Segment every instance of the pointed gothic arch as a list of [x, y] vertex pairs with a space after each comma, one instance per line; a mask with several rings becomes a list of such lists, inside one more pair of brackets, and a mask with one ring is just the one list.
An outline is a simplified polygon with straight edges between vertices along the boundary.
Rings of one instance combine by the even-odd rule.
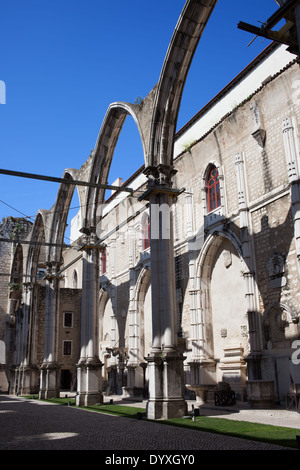
[[[131, 115], [137, 126], [141, 140], [145, 159], [146, 147], [145, 137], [143, 131], [143, 127], [140, 118], [139, 106], [133, 104], [122, 102], [116, 102], [111, 104], [108, 108], [101, 127], [93, 153], [89, 175], [89, 182], [101, 184], [107, 184], [110, 167], [119, 136], [127, 116]], [[105, 188], [95, 188], [89, 187], [86, 192], [85, 205], [85, 210], [83, 220], [83, 227], [87, 229], [91, 227], [95, 229], [101, 217], [101, 209], [105, 199]]]
[[[133, 297], [134, 301], [134, 308], [136, 313], [135, 324], [137, 329], [136, 333], [140, 343], [135, 345], [138, 351], [135, 353], [139, 360], [139, 361], [143, 361], [143, 359], [148, 353], [150, 349], [150, 343], [152, 342], [151, 319], [150, 317], [149, 319], [150, 309], [145, 305], [147, 293], [148, 295], [148, 299], [151, 303], [151, 272], [150, 267], [147, 263], [140, 272], [136, 283]], [[147, 315], [145, 317], [145, 311]]]
[[[244, 340], [248, 334], [248, 329], [246, 286], [242, 273], [248, 269], [242, 255], [242, 245], [236, 236], [228, 230], [219, 229], [209, 234], [205, 241], [198, 257], [196, 269], [196, 289], [193, 293], [192, 326], [191, 324], [192, 333], [193, 357], [201, 371], [198, 375], [198, 380], [206, 376], [208, 369], [210, 377], [214, 378], [215, 383], [226, 379], [230, 368], [223, 364], [227, 349], [232, 348], [232, 362], [236, 361], [236, 393], [243, 395], [245, 388], [246, 365], [243, 357], [249, 354], [248, 341]], [[237, 297], [235, 292], [240, 292]]]
[[200, 2], [196, 0], [191, 0], [186, 2], [176, 26], [168, 48], [162, 69], [157, 89], [151, 126], [151, 132], [149, 142], [149, 167], [156, 167], [160, 165], [168, 167], [172, 167], [173, 163], [173, 153], [174, 139], [177, 121], [183, 90], [192, 60], [200, 39], [208, 21], [218, 0], [208, 0]]
[[[76, 185], [72, 184], [72, 180], [82, 179], [78, 170], [70, 169], [66, 169], [62, 178], [70, 182], [61, 183], [57, 195], [55, 203], [49, 212], [50, 216], [49, 225], [49, 233], [50, 245], [47, 254], [47, 261], [53, 261], [60, 262], [61, 260], [62, 247], [65, 233], [70, 206]], [[85, 190], [81, 186], [77, 186], [80, 208], [80, 213], [82, 218]]]
[[47, 238], [46, 223], [47, 218], [46, 216], [48, 211], [39, 210], [36, 216], [35, 221], [30, 234], [29, 241], [30, 242], [27, 251], [26, 257], [25, 276], [26, 282], [35, 282], [38, 268], [38, 264], [42, 257], [43, 262], [47, 261], [46, 260], [46, 250], [45, 243], [49, 243], [49, 239]]

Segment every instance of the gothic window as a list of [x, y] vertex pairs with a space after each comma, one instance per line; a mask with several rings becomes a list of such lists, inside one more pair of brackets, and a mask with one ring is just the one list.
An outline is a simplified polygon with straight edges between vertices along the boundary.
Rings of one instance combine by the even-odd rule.
[[145, 250], [150, 247], [150, 218], [148, 215], [143, 219], [142, 226], [142, 234], [143, 250]]
[[77, 289], [78, 283], [78, 277], [77, 272], [75, 269], [73, 272], [73, 288], [76, 289]]
[[217, 208], [221, 205], [220, 191], [219, 174], [218, 169], [213, 165], [209, 167], [207, 174], [206, 180], [207, 202], [207, 211], [210, 212]]
[[64, 327], [67, 328], [72, 328], [73, 326], [73, 312], [64, 312]]
[[63, 343], [63, 355], [66, 356], [70, 356], [72, 353], [72, 341], [66, 340], [64, 340]]
[[105, 274], [107, 271], [107, 254], [106, 247], [102, 250], [100, 259], [101, 267], [101, 275]]

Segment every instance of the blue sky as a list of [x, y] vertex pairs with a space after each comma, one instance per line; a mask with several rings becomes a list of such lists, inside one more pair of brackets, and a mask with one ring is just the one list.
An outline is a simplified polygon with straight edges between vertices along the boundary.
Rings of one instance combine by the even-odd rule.
[[[6, 104], [0, 104], [0, 142], [1, 168], [52, 176], [62, 177], [65, 168], [80, 168], [94, 148], [101, 125], [109, 104], [115, 101], [135, 101], [137, 97], [145, 97], [157, 82], [172, 34], [185, 0], [117, 0], [109, 2], [101, 0], [1, 0], [0, 58], [0, 78], [6, 85]], [[248, 47], [254, 36], [237, 28], [239, 20], [260, 26], [278, 7], [275, 0], [219, 0], [198, 46], [184, 91], [178, 122], [178, 130], [270, 43], [258, 38]], [[0, 218], [25, 214], [33, 221], [38, 209], [50, 209], [54, 204], [59, 184], [0, 175]], [[109, 178], [110, 185], [119, 176], [125, 179], [143, 164], [142, 148], [132, 118], [128, 117], [118, 142]], [[77, 209], [72, 209], [71, 216], [76, 215]], [[70, 207], [77, 207], [76, 198]]]

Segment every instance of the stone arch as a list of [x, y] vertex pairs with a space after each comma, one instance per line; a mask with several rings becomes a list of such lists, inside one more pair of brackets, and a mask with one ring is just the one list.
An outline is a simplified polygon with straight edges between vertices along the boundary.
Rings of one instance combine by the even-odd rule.
[[11, 269], [9, 286], [10, 284], [9, 301], [9, 312], [11, 319], [14, 319], [17, 310], [21, 309], [22, 295], [22, 287], [25, 282], [26, 284], [26, 277], [24, 274], [24, 265], [23, 246], [19, 243], [15, 248]]
[[[139, 109], [139, 105], [122, 102], [115, 102], [110, 105], [104, 118], [92, 156], [91, 165], [89, 175], [89, 183], [107, 184], [111, 163], [118, 139], [127, 115], [131, 115], [137, 126], [140, 135], [145, 159], [146, 147], [145, 137], [141, 122]], [[101, 217], [101, 210], [105, 195], [105, 188], [99, 188], [89, 187], [86, 193], [85, 210], [83, 220], [83, 228], [87, 229], [91, 227], [95, 229]]]
[[104, 386], [113, 387], [114, 391], [117, 392], [117, 379], [116, 370], [118, 363], [116, 349], [119, 343], [119, 336], [118, 325], [115, 313], [113, 293], [109, 286], [107, 286], [101, 289], [99, 299], [99, 316], [98, 320], [99, 338], [99, 357], [103, 364], [104, 365], [103, 370]]
[[[160, 170], [166, 167], [173, 167], [173, 150], [177, 119], [184, 86], [191, 63], [199, 41], [211, 14], [218, 0], [206, 0], [205, 4], [196, 0], [188, 0], [183, 9], [170, 42], [158, 83], [143, 102], [139, 105], [121, 102], [112, 103], [109, 107], [104, 118], [92, 156], [89, 181], [93, 183], [107, 184], [108, 175], [115, 148], [123, 125], [128, 114], [132, 116], [137, 125], [143, 147], [146, 172], [154, 173], [157, 178], [157, 172], [164, 174], [164, 178], [172, 175]], [[95, 231], [98, 223], [101, 218], [101, 208], [104, 202], [105, 188], [95, 188], [89, 187], [86, 194], [85, 211], [83, 222], [83, 229]]]
[[242, 248], [241, 244], [236, 235], [229, 231], [230, 230], [225, 231], [221, 229], [215, 229], [208, 235], [202, 247], [198, 258], [197, 269], [197, 279], [206, 278], [209, 274], [209, 269], [211, 268], [211, 264], [206, 262], [209, 256], [210, 258], [213, 254], [220, 245], [223, 239], [228, 239], [232, 244], [235, 248], [242, 263], [242, 270], [247, 268], [246, 264], [243, 259], [242, 252]]
[[[153, 99], [147, 99], [140, 105], [134, 105], [126, 103], [112, 103], [108, 109], [99, 133], [95, 148], [89, 162], [89, 172], [88, 181], [94, 185], [106, 185], [110, 167], [116, 145], [125, 120], [129, 113], [137, 123], [143, 145], [145, 164], [145, 173], [148, 177], [148, 189], [156, 184], [171, 187], [171, 180], [175, 172], [173, 168], [173, 152], [175, 129], [183, 89], [191, 62], [199, 40], [217, 0], [207, 0], [200, 2], [196, 0], [187, 0], [184, 7], [171, 40], [158, 84], [149, 94]], [[169, 261], [163, 276], [153, 276], [157, 282], [152, 285], [153, 290], [159, 291], [161, 286], [171, 284], [163, 303], [169, 308], [162, 309], [161, 293], [153, 295], [153, 299], [160, 299], [153, 310], [156, 314], [155, 320], [152, 317], [152, 325], [156, 332], [152, 341], [152, 349], [159, 350], [163, 347], [167, 353], [172, 352], [176, 344], [173, 315], [175, 302], [174, 293], [174, 265]], [[84, 216], [82, 220], [82, 232], [92, 247], [98, 226], [101, 219], [106, 187], [89, 187], [86, 191]], [[164, 363], [165, 373], [168, 377], [164, 393], [168, 397], [174, 394], [181, 397], [178, 401], [179, 410], [173, 401], [167, 403], [164, 412], [169, 413], [176, 409], [176, 415], [183, 413], [185, 408], [183, 401], [181, 384], [176, 383], [177, 391], [170, 391], [170, 387], [173, 381], [170, 377], [175, 378], [175, 368], [170, 368]], [[173, 233], [164, 244], [164, 250], [156, 242], [152, 254], [156, 249], [156, 255], [157, 264], [171, 258], [173, 251]], [[162, 412], [161, 403], [153, 403], [149, 416], [159, 416]], [[168, 193], [159, 191], [156, 195], [160, 205], [165, 200], [170, 202]], [[98, 286], [94, 270], [89, 281], [94, 283], [94, 289]], [[162, 372], [161, 364], [155, 373], [155, 383]], [[178, 362], [177, 378], [182, 365], [181, 357]], [[161, 330], [164, 334], [161, 342]], [[151, 364], [156, 368], [157, 364]], [[146, 197], [141, 196], [140, 200]]]
[[173, 150], [177, 119], [184, 86], [186, 81], [188, 72], [195, 52], [202, 34], [205, 28], [211, 14], [217, 2], [216, 0], [208, 0], [205, 2], [200, 2], [196, 0], [191, 0], [186, 2], [179, 19], [170, 42], [161, 72], [156, 94], [151, 126], [151, 130], [149, 144], [149, 167], [156, 167], [160, 165], [169, 167], [173, 165]]
[[39, 262], [46, 263], [46, 243], [49, 242], [49, 237], [47, 240], [46, 223], [46, 216], [48, 211], [39, 210], [36, 217], [29, 239], [29, 246], [27, 250], [27, 255], [25, 272], [25, 276], [26, 282], [36, 282], [36, 278], [38, 267]]
[[[145, 265], [142, 269], [138, 277], [135, 288], [135, 292], [134, 296], [137, 314], [138, 334], [140, 338], [140, 355], [139, 360], [143, 362], [143, 359], [149, 352], [151, 348], [150, 344], [152, 343], [152, 324], [151, 320], [146, 314], [145, 318], [145, 305], [146, 297], [148, 294], [147, 300], [151, 303], [151, 271], [149, 265]], [[151, 312], [151, 309], [147, 308], [148, 314]]]
[[276, 347], [275, 345], [280, 343], [280, 348], [291, 348], [291, 344], [298, 338], [298, 327], [297, 329], [298, 318], [297, 314], [293, 312], [289, 306], [280, 302], [278, 303], [274, 303], [265, 311], [263, 319], [264, 336], [266, 344], [266, 349], [271, 349]]
[[286, 396], [300, 380], [299, 365], [293, 361], [293, 353], [295, 350], [295, 341], [299, 339], [299, 320], [297, 314], [286, 304], [279, 302], [274, 302], [264, 311], [263, 320], [264, 354], [262, 360], [262, 367], [267, 378], [274, 381], [275, 396], [279, 399], [280, 402], [285, 403]]
[[114, 306], [114, 302], [112, 290], [108, 287], [106, 286], [101, 288], [99, 298], [99, 316], [98, 321], [99, 327], [99, 342], [106, 340], [107, 338], [105, 339], [106, 334], [105, 331], [105, 326], [103, 322], [103, 319], [105, 314], [105, 310], [107, 306], [107, 303], [110, 302], [111, 308], [111, 312], [114, 316], [115, 315]]
[[[215, 381], [221, 381], [226, 375], [227, 371], [222, 370], [222, 361], [226, 354], [226, 350], [232, 346], [234, 356], [236, 353], [239, 371], [243, 376], [243, 389], [244, 383], [245, 362], [240, 360], [241, 352], [241, 337], [243, 341], [245, 354], [249, 352], [246, 348], [248, 344], [247, 333], [247, 312], [246, 289], [242, 273], [246, 268], [246, 264], [242, 256], [241, 245], [236, 236], [228, 230], [216, 230], [209, 235], [205, 241], [198, 258], [196, 274], [196, 297], [192, 314], [192, 338], [193, 358], [200, 364], [204, 364], [198, 380], [211, 380], [213, 376]], [[233, 315], [225, 309], [227, 304], [233, 309], [236, 307], [238, 311]], [[243, 289], [246, 295], [238, 298], [234, 297], [234, 291], [243, 292]], [[228, 302], [224, 299], [224, 295], [228, 295], [233, 293]], [[223, 284], [219, 282], [220, 278], [223, 279]], [[218, 282], [213, 281], [218, 277]], [[233, 287], [240, 284], [236, 289]]]
[[140, 271], [133, 286], [132, 293], [127, 320], [126, 330], [128, 333], [128, 350], [127, 373], [127, 392], [130, 393], [135, 389], [135, 394], [138, 389], [142, 396], [145, 396], [147, 385], [147, 364], [145, 359], [150, 353], [152, 342], [151, 287], [151, 274], [149, 265], [145, 264]]
[[[64, 236], [67, 224], [67, 220], [70, 206], [76, 185], [72, 184], [72, 180], [76, 180], [79, 174], [78, 170], [70, 169], [66, 169], [63, 175], [63, 179], [70, 181], [61, 183], [57, 195], [55, 203], [51, 210], [49, 212], [49, 238], [50, 242], [46, 260], [60, 262], [61, 260], [62, 247], [64, 239]], [[80, 205], [81, 216], [82, 218], [83, 203], [83, 199], [86, 191], [77, 186]]]
[[24, 274], [24, 268], [23, 251], [23, 247], [21, 243], [17, 243], [19, 244], [15, 247], [14, 253], [11, 270], [10, 283], [12, 285], [19, 285], [22, 283]]

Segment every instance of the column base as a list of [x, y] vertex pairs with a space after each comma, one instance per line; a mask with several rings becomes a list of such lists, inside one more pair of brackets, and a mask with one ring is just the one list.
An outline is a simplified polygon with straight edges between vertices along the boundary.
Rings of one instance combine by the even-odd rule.
[[183, 361], [184, 359], [183, 355], [176, 352], [170, 352], [166, 353], [156, 354], [147, 358], [149, 378], [149, 399], [147, 407], [147, 417], [150, 419], [169, 419], [182, 417], [186, 415], [187, 411], [187, 405], [184, 399]]
[[39, 399], [46, 399], [57, 398], [59, 397], [58, 378], [58, 372], [59, 366], [55, 363], [45, 363], [41, 365], [40, 378], [40, 382]]
[[170, 419], [181, 418], [187, 415], [188, 410], [187, 409], [187, 404], [184, 399], [162, 399], [164, 400], [156, 399], [149, 399], [147, 406], [147, 418], [155, 420], [162, 419]]
[[38, 382], [38, 377], [39, 371], [36, 365], [28, 365], [23, 368], [22, 383], [19, 394], [24, 395], [31, 395], [37, 393], [38, 393], [39, 389]]
[[78, 388], [76, 398], [76, 406], [90, 406], [95, 405], [99, 403], [103, 403], [102, 382], [102, 378], [101, 371], [103, 364], [96, 358], [85, 361], [81, 361], [78, 365], [77, 372], [77, 376]]
[[147, 418], [156, 420], [161, 419], [170, 419], [181, 418], [187, 415], [187, 404], [184, 399], [169, 399], [157, 400], [153, 399], [153, 400], [149, 399], [147, 406]]
[[76, 396], [75, 402], [76, 406], [80, 406], [85, 407], [92, 406], [103, 403], [103, 396], [102, 392], [97, 392], [99, 393], [78, 393]]

